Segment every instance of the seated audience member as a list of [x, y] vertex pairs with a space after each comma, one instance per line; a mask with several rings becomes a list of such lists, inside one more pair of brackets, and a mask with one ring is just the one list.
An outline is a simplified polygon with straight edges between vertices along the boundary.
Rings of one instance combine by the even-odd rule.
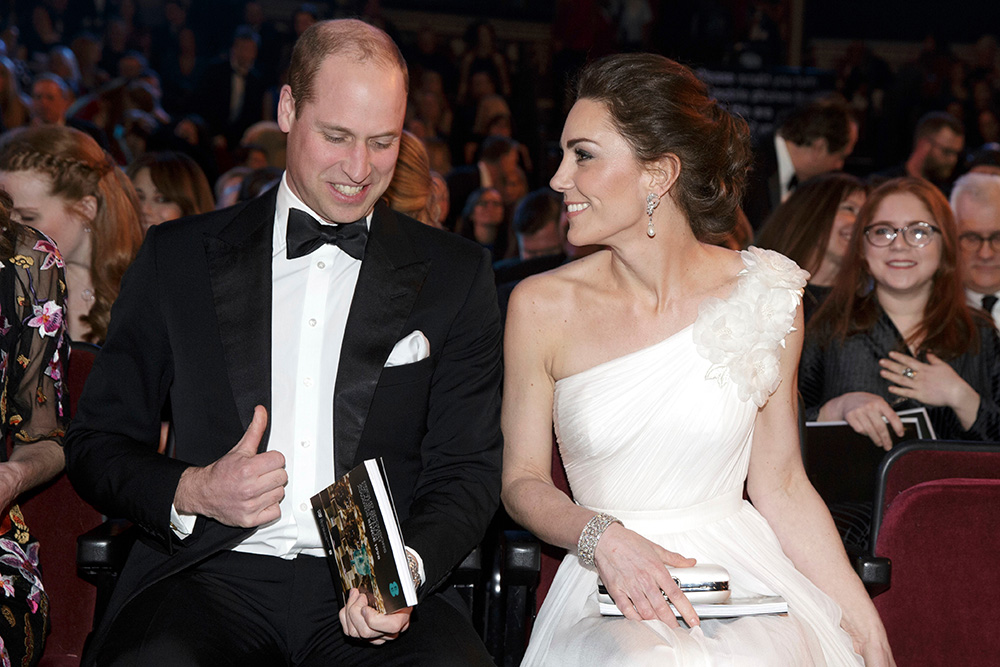
[[800, 185], [783, 204], [771, 214], [755, 241], [756, 245], [782, 253], [811, 273], [803, 298], [804, 315], [807, 322], [829, 293], [847, 253], [857, 214], [865, 201], [866, 191], [862, 182], [853, 176], [837, 172], [816, 176]]
[[405, 129], [401, 134], [398, 158], [393, 176], [383, 196], [390, 208], [430, 226], [437, 226], [433, 219], [429, 208], [433, 186], [427, 153], [420, 139]]
[[428, 204], [428, 211], [432, 226], [438, 227], [443, 229], [445, 221], [448, 215], [450, 203], [448, 187], [444, 178], [439, 172], [432, 170], [431, 175], [432, 182], [430, 198]]
[[475, 165], [456, 167], [445, 176], [450, 194], [450, 204], [451, 216], [448, 227], [454, 229], [458, 214], [462, 211], [470, 195], [479, 188], [495, 188], [499, 190], [503, 185], [505, 178], [517, 168], [518, 151], [516, 142], [506, 137], [495, 136], [486, 138], [482, 145], [479, 159]]
[[969, 156], [967, 167], [969, 173], [978, 173], [991, 174], [1000, 176], [1000, 144], [996, 143], [988, 143], [983, 145]]
[[951, 203], [957, 222], [961, 266], [965, 281], [966, 294], [971, 308], [982, 308], [1000, 327], [1000, 308], [997, 303], [1000, 292], [1000, 174], [970, 173], [958, 179], [952, 191]]
[[950, 188], [953, 173], [962, 155], [965, 139], [965, 131], [962, 122], [950, 114], [938, 111], [928, 113], [920, 118], [915, 131], [911, 153], [904, 163], [872, 175], [871, 180], [874, 186], [888, 179], [907, 176], [926, 179], [946, 193]]
[[808, 324], [798, 381], [808, 420], [847, 421], [852, 428], [888, 451], [892, 446], [890, 431], [901, 437], [904, 426], [895, 411], [925, 406], [939, 439], [1000, 440], [1000, 409], [995, 392], [1000, 388], [1000, 345], [995, 328], [980, 309], [968, 308], [958, 266], [958, 237], [953, 213], [939, 190], [926, 180], [907, 178], [890, 180], [872, 192], [857, 217], [849, 251], [829, 297]]
[[498, 261], [494, 265], [495, 279], [498, 285], [521, 279], [554, 268], [567, 259], [564, 247], [565, 239], [559, 222], [563, 211], [562, 197], [549, 188], [542, 188], [526, 195], [517, 206], [513, 214], [512, 225], [517, 244], [518, 256]]
[[112, 304], [117, 297], [122, 276], [137, 252], [142, 239], [138, 202], [132, 184], [111, 159], [90, 137], [74, 129], [54, 126], [17, 129], [6, 137], [0, 153], [0, 186], [10, 194], [14, 202], [14, 212], [18, 221], [37, 228], [55, 241], [65, 261], [67, 328], [71, 339], [99, 343], [105, 339]]
[[251, 171], [243, 178], [240, 184], [239, 192], [237, 201], [241, 202], [256, 198], [276, 185], [281, 179], [283, 171], [274, 167], [262, 167]]
[[499, 190], [492, 187], [484, 187], [476, 190], [469, 195], [458, 221], [455, 231], [460, 235], [475, 241], [490, 251], [494, 262], [505, 255], [508, 233], [504, 230], [505, 215], [504, 202]]
[[285, 169], [287, 144], [286, 136], [275, 121], [259, 121], [247, 129], [241, 140], [241, 145], [246, 146], [254, 145], [260, 147], [265, 156], [266, 164], [260, 166], [269, 166]]
[[181, 153], [171, 152], [146, 153], [129, 165], [127, 172], [135, 187], [140, 205], [142, 227], [144, 232], [151, 226], [182, 217], [208, 212], [214, 209], [214, 201], [211, 188], [202, 170], [192, 158]]
[[852, 153], [858, 137], [858, 125], [848, 105], [839, 96], [820, 99], [794, 109], [781, 124], [775, 134], [764, 137], [754, 149], [755, 161], [748, 178], [747, 188], [743, 201], [743, 209], [754, 229], [759, 229], [772, 211], [787, 198], [796, 185], [822, 173], [841, 170], [847, 157]]
[[240, 201], [240, 193], [243, 182], [252, 172], [250, 168], [243, 166], [237, 166], [223, 173], [216, 181], [214, 186], [215, 202], [216, 211], [232, 205]]
[[8, 130], [26, 125], [30, 120], [30, 114], [31, 100], [21, 92], [16, 66], [7, 56], [0, 56], [0, 115], [2, 115], [2, 130]]
[[69, 126], [84, 132], [93, 137], [100, 147], [106, 149], [108, 145], [107, 137], [103, 131], [91, 122], [74, 117], [68, 118], [67, 113], [73, 102], [73, 94], [64, 81], [57, 75], [50, 73], [44, 73], [36, 77], [32, 85], [31, 104], [31, 124], [37, 126]]
[[38, 539], [33, 536], [17, 503], [18, 496], [57, 475], [65, 467], [62, 446], [68, 402], [61, 379], [68, 348], [64, 317], [65, 291], [61, 258], [51, 242], [35, 230], [18, 223], [11, 215], [12, 203], [8, 194], [0, 192], [0, 285], [0, 306], [6, 321], [0, 339], [4, 362], [0, 368], [4, 406], [0, 427], [0, 436], [13, 442], [13, 452], [8, 456], [6, 446], [0, 449], [0, 502], [4, 516], [0, 537], [0, 570], [4, 591], [0, 605], [5, 620], [0, 626], [0, 651], [4, 664], [37, 666], [42, 656], [49, 624], [49, 602], [38, 571]]

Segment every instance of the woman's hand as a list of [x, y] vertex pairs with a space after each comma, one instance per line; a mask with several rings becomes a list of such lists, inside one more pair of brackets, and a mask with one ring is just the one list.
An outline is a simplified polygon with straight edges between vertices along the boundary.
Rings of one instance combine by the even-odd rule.
[[848, 623], [844, 622], [844, 628], [851, 635], [854, 649], [856, 653], [862, 656], [866, 667], [896, 667], [885, 631], [880, 621], [876, 617], [876, 624], [867, 632], [860, 632], [853, 629]]
[[927, 405], [950, 407], [955, 411], [965, 430], [969, 429], [975, 421], [981, 397], [953, 368], [932, 353], [928, 353], [926, 363], [905, 354], [893, 351], [889, 353], [889, 359], [881, 359], [879, 363], [882, 369], [879, 374], [894, 385], [889, 387], [889, 392], [902, 397], [913, 399]]
[[613, 524], [605, 530], [596, 547], [594, 560], [602, 581], [618, 607], [626, 618], [634, 620], [647, 620], [658, 619], [672, 627], [678, 627], [677, 619], [664, 597], [664, 592], [691, 628], [699, 625], [700, 621], [692, 606], [667, 571], [667, 567], [691, 567], [696, 561], [667, 550], [619, 524]]
[[866, 392], [849, 392], [828, 401], [820, 410], [820, 421], [846, 421], [856, 432], [868, 436], [874, 443], [887, 451], [892, 448], [892, 440], [889, 430], [890, 426], [899, 438], [904, 434], [904, 427], [901, 419], [887, 402], [882, 397]]

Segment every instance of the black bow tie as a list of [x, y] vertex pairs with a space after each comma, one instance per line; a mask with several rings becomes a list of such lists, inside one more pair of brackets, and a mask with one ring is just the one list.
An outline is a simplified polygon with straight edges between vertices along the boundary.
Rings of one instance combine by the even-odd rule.
[[353, 223], [339, 224], [322, 224], [305, 211], [289, 208], [286, 238], [288, 260], [307, 255], [326, 243], [334, 244], [353, 258], [359, 260], [363, 258], [368, 232], [366, 220], [362, 219]]

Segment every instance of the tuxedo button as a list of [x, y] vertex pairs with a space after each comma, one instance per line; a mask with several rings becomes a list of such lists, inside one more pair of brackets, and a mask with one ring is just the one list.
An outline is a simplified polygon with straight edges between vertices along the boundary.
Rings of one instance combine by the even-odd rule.
[[305, 378], [303, 381], [303, 385], [307, 387], [311, 387], [312, 385], [312, 379], [310, 378]]
[[320, 269], [324, 269], [326, 266], [325, 262], [321, 261], [320, 261], [315, 265]]
[[311, 327], [315, 327], [318, 321], [314, 318], [312, 318], [308, 320], [308, 325]]

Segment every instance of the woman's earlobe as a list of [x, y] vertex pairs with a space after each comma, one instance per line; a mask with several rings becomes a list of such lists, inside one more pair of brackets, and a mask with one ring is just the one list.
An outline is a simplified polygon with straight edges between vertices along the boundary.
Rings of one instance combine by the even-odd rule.
[[72, 210], [83, 218], [85, 223], [88, 227], [95, 219], [97, 215], [99, 206], [97, 198], [92, 195], [87, 195], [82, 198], [72, 205]]

